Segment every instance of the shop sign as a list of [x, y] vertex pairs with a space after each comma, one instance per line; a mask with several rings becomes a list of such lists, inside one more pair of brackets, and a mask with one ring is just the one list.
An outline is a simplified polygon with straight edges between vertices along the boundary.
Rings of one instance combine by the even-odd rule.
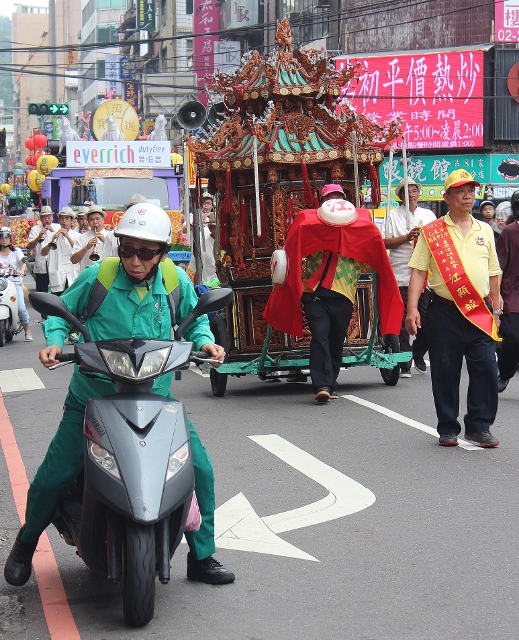
[[509, 42], [514, 43], [519, 40], [519, 2], [516, 0], [495, 0], [494, 40], [496, 42]]
[[[485, 183], [490, 181], [491, 174], [490, 167], [490, 154], [469, 154], [471, 155], [435, 156], [412, 156], [408, 161], [408, 176], [421, 185], [442, 186], [449, 174], [456, 169], [465, 169], [471, 173], [478, 182]], [[392, 185], [395, 186], [404, 178], [401, 157], [397, 156], [392, 159]], [[381, 166], [380, 173], [381, 185], [387, 185], [389, 170], [389, 161], [387, 157]]]
[[432, 53], [418, 52], [386, 56], [369, 56], [363, 55], [335, 58], [336, 65], [338, 69], [346, 63], [360, 63], [365, 71], [345, 89], [345, 95], [357, 111], [370, 117], [381, 124], [385, 121], [399, 119], [403, 121], [408, 149], [466, 148], [483, 146], [484, 50], [452, 50]]

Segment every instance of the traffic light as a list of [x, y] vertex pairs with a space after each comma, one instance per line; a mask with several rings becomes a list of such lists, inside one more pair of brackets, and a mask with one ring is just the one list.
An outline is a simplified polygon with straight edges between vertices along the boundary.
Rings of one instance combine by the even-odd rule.
[[40, 116], [51, 115], [69, 115], [69, 104], [43, 103], [29, 103], [28, 106], [28, 113], [34, 115]]
[[46, 103], [30, 103], [28, 106], [28, 113], [34, 115], [47, 115], [50, 113], [49, 109], [49, 105]]

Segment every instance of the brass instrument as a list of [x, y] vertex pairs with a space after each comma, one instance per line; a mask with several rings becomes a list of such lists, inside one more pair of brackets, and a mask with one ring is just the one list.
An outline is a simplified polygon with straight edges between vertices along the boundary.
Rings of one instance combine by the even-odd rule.
[[[89, 256], [89, 260], [96, 262], [100, 259], [100, 257], [97, 250], [97, 242], [93, 247], [91, 254]], [[98, 230], [96, 226], [93, 230], [95, 235], [96, 233], [97, 235]]]
[[93, 261], [97, 261], [101, 258], [100, 257], [97, 251], [97, 245], [94, 245], [91, 253], [89, 256], [89, 260]]

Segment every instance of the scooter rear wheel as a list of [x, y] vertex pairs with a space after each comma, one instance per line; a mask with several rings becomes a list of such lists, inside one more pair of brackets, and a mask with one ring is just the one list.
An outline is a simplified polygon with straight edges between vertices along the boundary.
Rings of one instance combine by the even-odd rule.
[[122, 581], [123, 603], [123, 613], [125, 621], [130, 625], [136, 627], [141, 627], [145, 625], [153, 618], [155, 598], [155, 529], [153, 525], [144, 525], [132, 522], [125, 521], [126, 537], [123, 547], [123, 574]]

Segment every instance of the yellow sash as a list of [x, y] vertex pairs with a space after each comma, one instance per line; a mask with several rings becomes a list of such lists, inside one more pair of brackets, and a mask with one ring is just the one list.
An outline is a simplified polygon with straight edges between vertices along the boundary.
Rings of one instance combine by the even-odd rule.
[[422, 227], [422, 232], [439, 272], [457, 307], [464, 316], [473, 324], [479, 328], [496, 341], [501, 341], [497, 333], [497, 327], [492, 313], [470, 280], [466, 272], [443, 217]]

